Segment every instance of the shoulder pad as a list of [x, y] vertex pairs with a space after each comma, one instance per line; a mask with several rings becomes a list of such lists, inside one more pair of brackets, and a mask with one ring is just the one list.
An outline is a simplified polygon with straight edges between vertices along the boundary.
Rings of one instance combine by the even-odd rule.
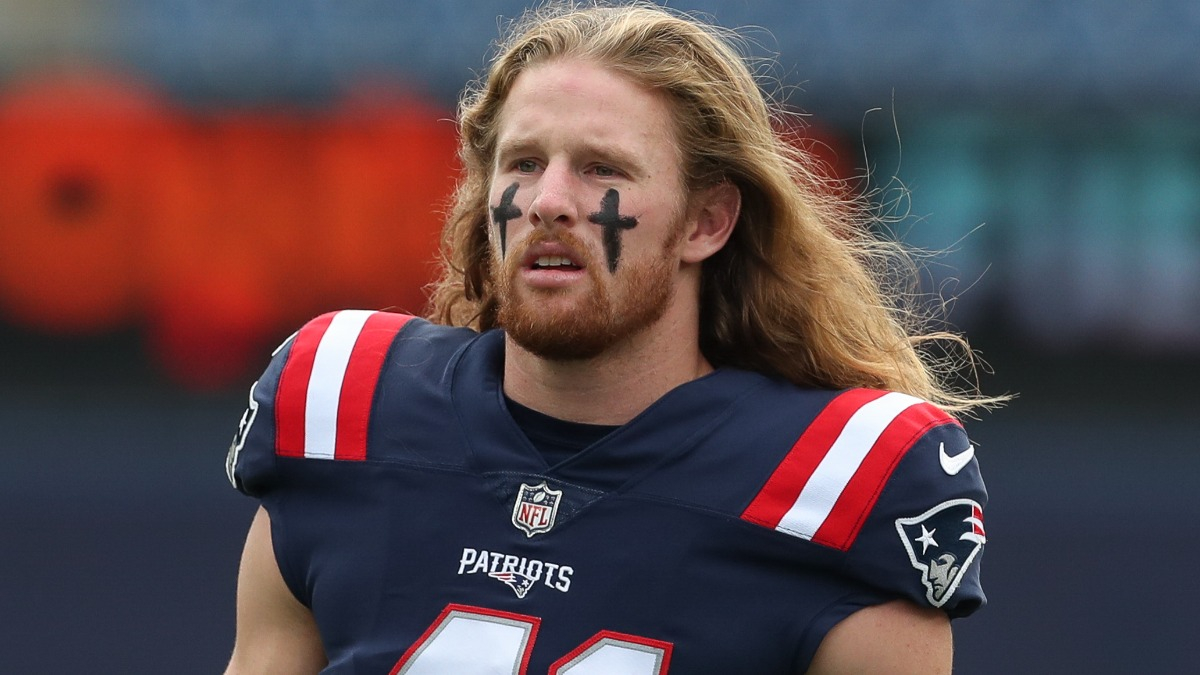
[[848, 567], [870, 582], [896, 591], [918, 603], [942, 608], [952, 616], [967, 616], [987, 602], [980, 583], [980, 560], [987, 540], [983, 519], [988, 495], [975, 456], [975, 447], [958, 425], [935, 428], [920, 438], [898, 465], [866, 522], [849, 556]]
[[[846, 553], [844, 570], [871, 585], [921, 603], [947, 609], [953, 615], [966, 614], [984, 603], [976, 563], [985, 540], [982, 517], [987, 495], [966, 433], [957, 421], [932, 404], [907, 394], [855, 388], [836, 396], [809, 425], [742, 515], [744, 519]], [[941, 540], [925, 534], [934, 527], [943, 527]]]
[[324, 315], [310, 322], [298, 332], [280, 375], [275, 404], [276, 429], [276, 451], [278, 455], [321, 459], [363, 460], [366, 456], [366, 435], [370, 409], [384, 360], [397, 333], [413, 317], [402, 314], [356, 310], [347, 310]]
[[273, 353], [272, 359], [262, 377], [252, 386], [249, 404], [227, 456], [227, 473], [234, 486], [249, 494], [260, 494], [273, 470], [275, 456], [347, 460], [365, 460], [369, 413], [385, 359], [399, 331], [412, 317], [404, 314], [359, 310], [346, 310], [324, 314], [307, 323]]
[[885, 484], [902, 457], [927, 430], [940, 425], [957, 425], [956, 421], [934, 406], [918, 398], [899, 393], [865, 389], [853, 389], [842, 393], [830, 401], [805, 430], [742, 515], [745, 519], [803, 539], [844, 551], [852, 545], [862, 525], [864, 516], [871, 511]]

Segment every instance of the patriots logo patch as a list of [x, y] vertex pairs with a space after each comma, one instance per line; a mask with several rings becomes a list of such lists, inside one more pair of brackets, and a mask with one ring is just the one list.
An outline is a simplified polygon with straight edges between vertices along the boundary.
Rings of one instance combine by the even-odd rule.
[[926, 599], [935, 607], [942, 607], [958, 588], [968, 569], [986, 543], [982, 507], [970, 498], [944, 502], [917, 517], [896, 519], [896, 527], [913, 567], [921, 573], [921, 581], [926, 589]]
[[518, 598], [524, 598], [537, 579], [514, 571], [489, 572], [488, 577], [500, 580], [506, 584], [514, 591]]

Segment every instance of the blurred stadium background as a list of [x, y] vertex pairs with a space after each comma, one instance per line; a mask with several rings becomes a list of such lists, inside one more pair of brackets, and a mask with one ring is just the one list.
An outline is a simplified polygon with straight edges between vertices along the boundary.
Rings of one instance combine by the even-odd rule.
[[[420, 310], [442, 205], [453, 186], [455, 94], [481, 68], [500, 21], [523, 8], [512, 1], [142, 0], [0, 0], [0, 626], [3, 672], [211, 673], [221, 670], [232, 642], [234, 582], [241, 540], [254, 506], [224, 483], [223, 460], [250, 385], [272, 347], [309, 316], [342, 306]], [[1190, 1], [819, 2], [671, 2], [749, 31], [757, 54], [779, 56], [768, 73], [791, 106], [810, 114], [808, 132], [843, 176], [866, 175], [909, 243], [945, 252], [929, 261], [928, 283], [953, 301], [952, 323], [968, 333], [996, 372], [982, 374], [986, 391], [1021, 393], [1011, 406], [970, 425], [992, 493], [984, 574], [991, 604], [957, 629], [960, 673], [1192, 673], [1200, 510], [1192, 488], [1200, 470], [1200, 46], [1200, 5]]]

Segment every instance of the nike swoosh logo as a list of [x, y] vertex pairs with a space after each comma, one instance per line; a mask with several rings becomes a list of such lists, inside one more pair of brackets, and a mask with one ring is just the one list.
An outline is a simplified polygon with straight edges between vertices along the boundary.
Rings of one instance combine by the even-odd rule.
[[942, 468], [947, 474], [952, 476], [958, 474], [972, 459], [974, 455], [975, 449], [972, 443], [964, 452], [952, 457], [947, 454], [945, 450], [944, 443], [939, 445], [939, 460]]

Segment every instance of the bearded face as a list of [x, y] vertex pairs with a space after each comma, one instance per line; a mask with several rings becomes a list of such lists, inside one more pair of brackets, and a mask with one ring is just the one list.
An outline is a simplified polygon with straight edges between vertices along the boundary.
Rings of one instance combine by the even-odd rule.
[[[518, 345], [540, 357], [555, 360], [579, 360], [598, 356], [610, 347], [635, 335], [661, 318], [672, 299], [672, 279], [679, 263], [670, 255], [680, 228], [672, 228], [671, 235], [653, 255], [644, 255], [610, 273], [600, 254], [569, 230], [554, 231], [536, 230], [505, 257], [496, 282], [500, 303], [497, 322]], [[532, 286], [521, 281], [526, 273], [586, 275], [585, 283], [563, 288]], [[563, 271], [549, 271], [557, 267]]]
[[539, 357], [556, 360], [592, 359], [652, 326], [670, 310], [679, 281], [681, 243], [687, 228], [682, 172], [669, 103], [662, 95], [594, 62], [565, 59], [532, 66], [516, 77], [497, 118], [497, 139], [488, 205], [498, 323], [515, 343]]

